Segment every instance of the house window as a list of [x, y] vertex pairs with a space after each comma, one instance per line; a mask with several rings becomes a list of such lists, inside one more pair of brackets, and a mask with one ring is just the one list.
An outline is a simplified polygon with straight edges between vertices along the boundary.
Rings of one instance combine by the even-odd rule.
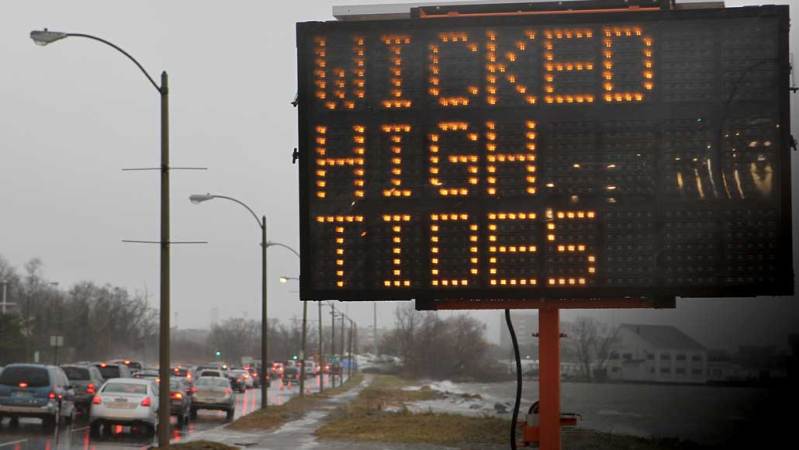
[[660, 372], [663, 374], [670, 374], [671, 372], [670, 368], [664, 367], [660, 369]]
[[618, 367], [614, 367], [610, 370], [614, 373], [618, 373], [620, 370], [620, 368]]
[[677, 375], [685, 375], [686, 371], [685, 368], [676, 368], [675, 372], [676, 372]]
[[618, 353], [614, 351], [615, 352], [611, 352], [609, 358], [611, 360], [615, 360], [619, 359], [619, 355]]
[[702, 359], [701, 355], [693, 355], [691, 359], [695, 362], [701, 362], [702, 360]]
[[632, 354], [630, 353], [627, 353], [623, 354], [623, 359], [627, 361], [633, 360], [632, 359]]
[[652, 367], [650, 369], [650, 374], [654, 374], [655, 373], [655, 369], [656, 368]]
[[671, 355], [668, 353], [661, 353], [660, 355], [660, 359], [663, 360], [671, 360]]
[[702, 375], [702, 369], [693, 369], [692, 372], [693, 375]]
[[677, 354], [676, 356], [676, 360], [679, 361], [685, 361], [686, 359], [686, 355], [684, 354]]
[[652, 353], [647, 353], [646, 357], [647, 357], [648, 360], [654, 360], [655, 355]]

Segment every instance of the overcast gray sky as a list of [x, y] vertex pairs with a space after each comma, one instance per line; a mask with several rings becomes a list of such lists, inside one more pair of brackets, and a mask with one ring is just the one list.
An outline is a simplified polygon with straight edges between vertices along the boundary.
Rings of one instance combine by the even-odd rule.
[[[122, 239], [158, 240], [159, 227], [159, 172], [122, 172], [120, 168], [157, 166], [159, 158], [159, 105], [157, 92], [128, 60], [104, 46], [87, 40], [70, 39], [42, 49], [32, 44], [27, 34], [40, 27], [102, 36], [132, 53], [154, 76], [167, 69], [171, 87], [171, 161], [174, 166], [206, 166], [207, 172], [177, 171], [172, 174], [172, 240], [209, 240], [209, 245], [174, 246], [172, 261], [172, 301], [181, 327], [207, 327], [213, 306], [219, 308], [221, 318], [233, 316], [258, 317], [260, 305], [259, 231], [251, 216], [235, 204], [219, 201], [196, 206], [186, 200], [191, 193], [208, 192], [235, 196], [268, 217], [270, 239], [298, 247], [298, 204], [297, 167], [291, 164], [291, 151], [297, 144], [296, 111], [289, 103], [296, 91], [295, 22], [332, 19], [332, 4], [385, 3], [377, 1], [335, 2], [324, 0], [278, 1], [209, 1], [5, 0], [0, 23], [0, 253], [18, 267], [33, 256], [44, 259], [46, 276], [65, 288], [80, 280], [107, 282], [151, 293], [153, 303], [158, 303], [158, 246], [121, 244]], [[613, 322], [676, 323], [705, 344], [716, 347], [739, 343], [783, 343], [789, 330], [799, 331], [799, 311], [793, 299], [682, 300], [675, 311], [641, 311], [565, 312], [564, 319], [589, 313]], [[302, 313], [295, 285], [278, 283], [279, 275], [298, 275], [298, 258], [281, 248], [272, 248], [269, 255], [270, 316], [287, 319]], [[347, 304], [350, 315], [364, 324], [371, 324], [371, 304]], [[488, 321], [491, 340], [498, 341], [499, 312], [469, 313]], [[799, 105], [795, 94], [792, 100], [792, 133], [799, 136]], [[391, 324], [393, 304], [379, 306], [381, 326]], [[790, 5], [795, 19], [799, 0], [767, 1]], [[796, 27], [791, 34], [792, 52], [799, 48]], [[758, 2], [727, 1], [728, 7]]]

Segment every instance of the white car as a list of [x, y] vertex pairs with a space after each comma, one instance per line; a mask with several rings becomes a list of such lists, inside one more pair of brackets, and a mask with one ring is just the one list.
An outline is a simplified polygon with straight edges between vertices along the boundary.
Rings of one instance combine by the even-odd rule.
[[158, 423], [158, 405], [159, 401], [157, 383], [151, 379], [117, 378], [107, 381], [93, 398], [90, 411], [90, 431], [93, 436], [99, 435], [101, 426], [109, 427], [114, 425], [137, 426], [143, 426], [146, 433], [151, 435], [155, 433]]
[[310, 377], [314, 376], [318, 373], [318, 369], [317, 365], [314, 361], [310, 361], [306, 360], [304, 366], [304, 372], [306, 377]]

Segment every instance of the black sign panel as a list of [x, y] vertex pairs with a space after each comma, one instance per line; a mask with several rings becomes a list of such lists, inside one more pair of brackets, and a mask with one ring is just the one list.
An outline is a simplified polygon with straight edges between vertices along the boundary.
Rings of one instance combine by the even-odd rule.
[[301, 241], [301, 298], [350, 300], [435, 299], [686, 297], [780, 295], [794, 292], [791, 250], [788, 91], [788, 7], [769, 6], [710, 10], [311, 23], [298, 23]]

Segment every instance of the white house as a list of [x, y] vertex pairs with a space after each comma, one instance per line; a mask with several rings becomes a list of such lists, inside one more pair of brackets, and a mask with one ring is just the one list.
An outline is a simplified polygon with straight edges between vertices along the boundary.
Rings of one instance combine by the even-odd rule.
[[705, 347], [678, 329], [672, 326], [624, 324], [620, 326], [616, 342], [607, 361], [608, 380], [624, 381], [680, 383], [707, 383], [707, 351]]

